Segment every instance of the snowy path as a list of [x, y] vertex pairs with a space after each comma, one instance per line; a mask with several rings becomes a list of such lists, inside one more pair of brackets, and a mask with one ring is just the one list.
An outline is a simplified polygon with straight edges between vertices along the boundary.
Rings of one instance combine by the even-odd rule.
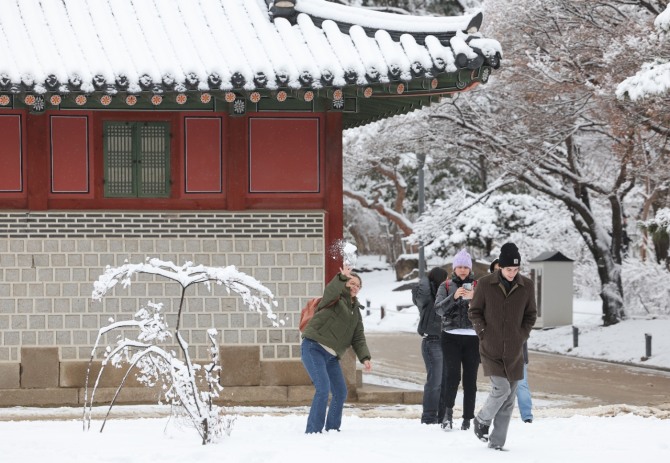
[[[571, 409], [622, 405], [658, 410], [659, 416], [666, 416], [670, 409], [670, 372], [582, 359], [567, 356], [530, 352], [529, 380], [535, 402], [535, 407], [541, 409], [557, 407]], [[371, 333], [367, 335], [368, 343], [373, 354], [373, 375], [368, 377], [364, 373], [363, 382], [414, 389], [420, 389], [425, 379], [425, 369], [420, 352], [420, 337], [413, 333]], [[488, 388], [488, 381], [480, 369], [478, 402], [483, 399]], [[648, 415], [650, 411], [643, 411], [642, 415]]]

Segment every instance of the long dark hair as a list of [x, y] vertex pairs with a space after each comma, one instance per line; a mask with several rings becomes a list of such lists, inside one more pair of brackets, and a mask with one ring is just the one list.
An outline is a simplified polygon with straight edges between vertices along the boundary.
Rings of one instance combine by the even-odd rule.
[[499, 264], [499, 259], [495, 258], [491, 263], [489, 268], [489, 272], [491, 273], [495, 272], [495, 268], [496, 264]]
[[435, 267], [428, 272], [428, 278], [431, 290], [431, 294], [434, 300], [435, 299], [437, 291], [440, 285], [447, 279], [448, 275], [447, 271], [441, 267]]

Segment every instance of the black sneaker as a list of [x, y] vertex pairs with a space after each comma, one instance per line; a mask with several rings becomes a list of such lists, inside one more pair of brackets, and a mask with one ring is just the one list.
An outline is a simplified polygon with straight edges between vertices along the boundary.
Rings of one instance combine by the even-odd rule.
[[484, 442], [488, 442], [489, 426], [482, 423], [475, 417], [474, 420], [474, 424], [473, 428], [474, 432], [478, 439]]
[[524, 421], [524, 423], [531, 423], [534, 421], [531, 419], [526, 419], [522, 421]]
[[463, 419], [461, 427], [461, 430], [466, 430], [470, 429], [470, 419]]

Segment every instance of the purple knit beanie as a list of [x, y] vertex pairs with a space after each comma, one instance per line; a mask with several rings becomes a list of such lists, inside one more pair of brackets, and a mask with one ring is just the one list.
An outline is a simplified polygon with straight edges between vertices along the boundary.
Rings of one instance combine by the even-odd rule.
[[472, 260], [470, 254], [464, 249], [456, 254], [452, 262], [453, 268], [460, 267], [458, 266], [467, 267], [472, 269]]

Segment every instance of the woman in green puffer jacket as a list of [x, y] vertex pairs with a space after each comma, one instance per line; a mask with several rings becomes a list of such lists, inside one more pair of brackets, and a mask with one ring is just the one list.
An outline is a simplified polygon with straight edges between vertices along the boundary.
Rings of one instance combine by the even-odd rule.
[[[307, 423], [306, 433], [321, 433], [325, 425], [326, 431], [339, 430], [341, 423], [343, 406], [347, 395], [347, 388], [339, 361], [350, 345], [363, 365], [366, 371], [371, 371], [370, 354], [366, 342], [360, 309], [363, 308], [356, 297], [361, 287], [361, 279], [347, 266], [343, 266], [338, 274], [326, 286], [323, 297], [313, 317], [308, 323], [302, 335], [301, 359], [315, 387], [315, 392]], [[333, 392], [330, 407], [326, 416], [329, 392]]]

